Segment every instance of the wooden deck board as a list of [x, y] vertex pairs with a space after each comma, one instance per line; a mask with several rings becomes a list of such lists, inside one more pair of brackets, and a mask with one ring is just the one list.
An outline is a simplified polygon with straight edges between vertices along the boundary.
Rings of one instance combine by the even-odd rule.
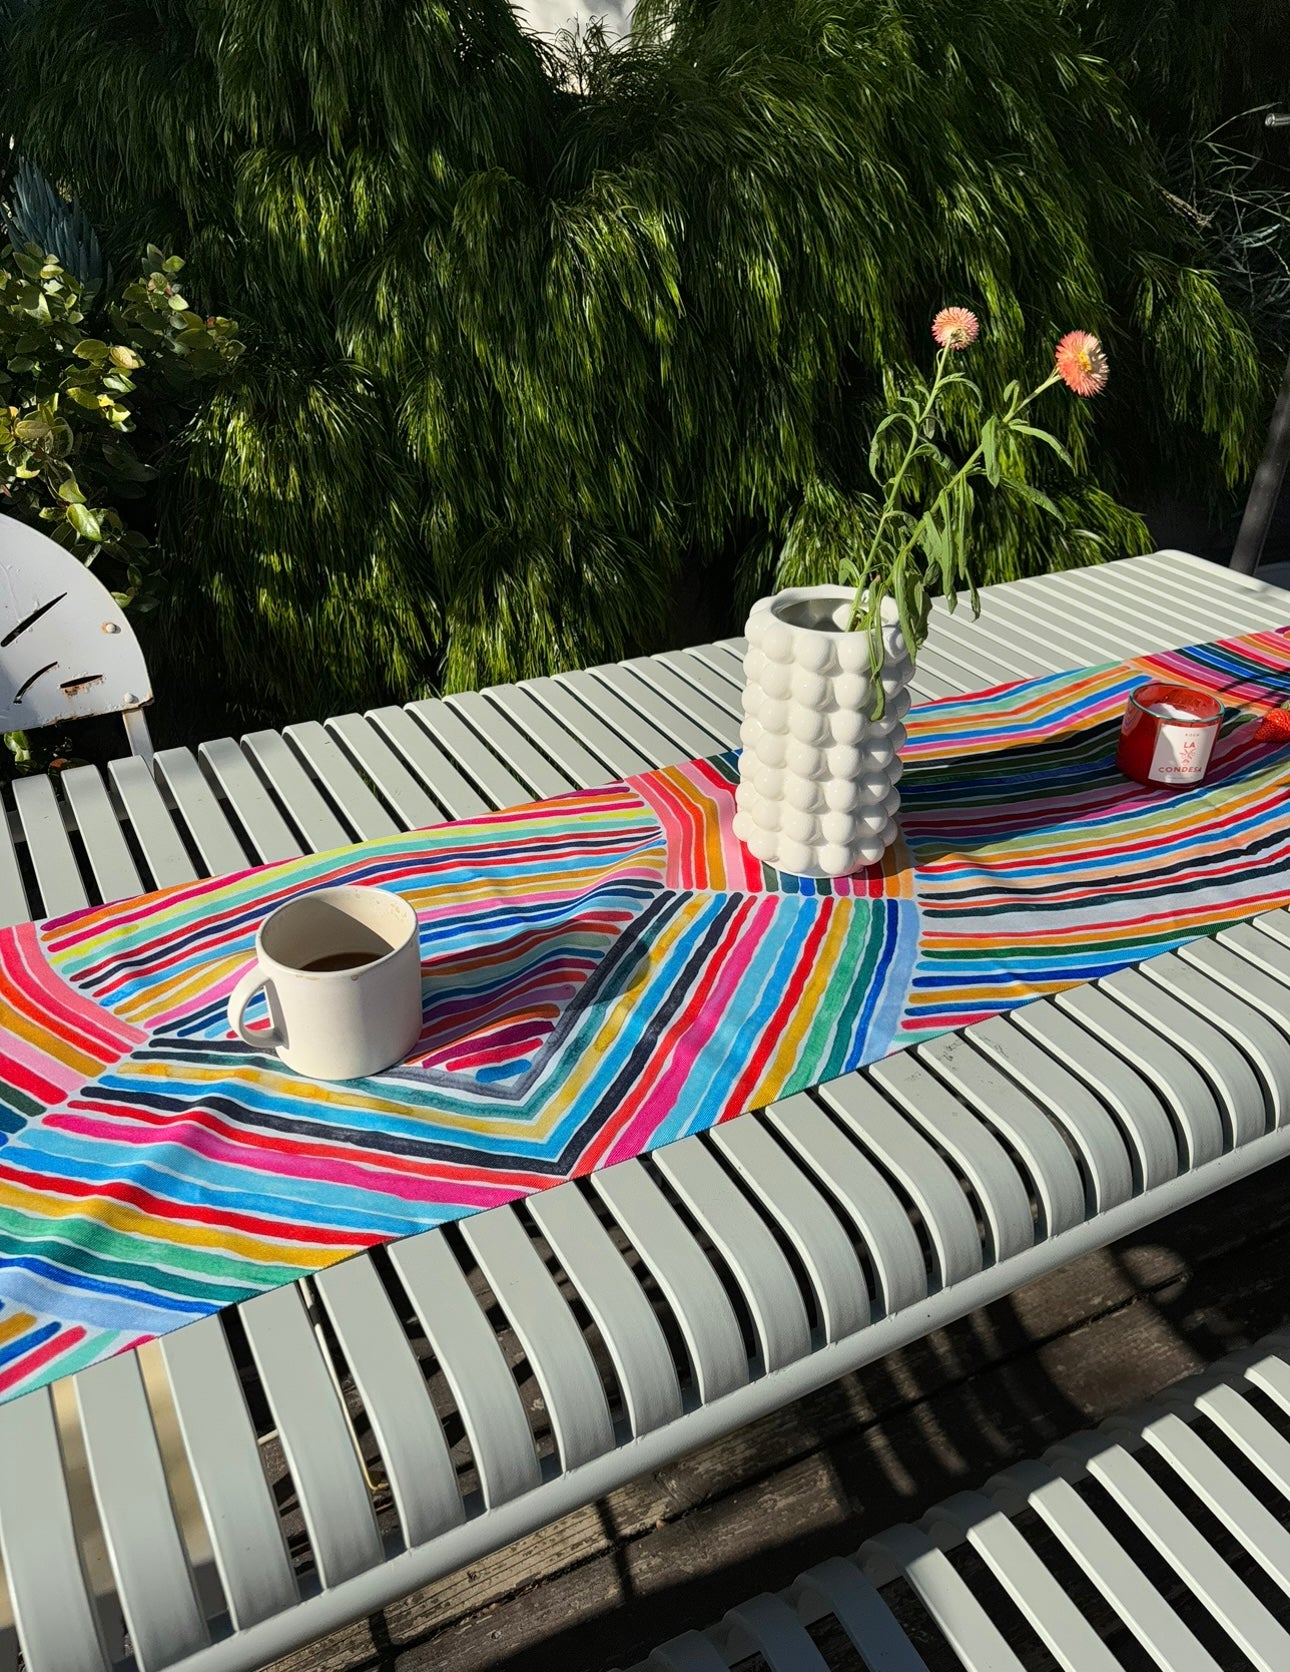
[[273, 1672], [591, 1672], [624, 1665], [673, 1632], [708, 1623], [742, 1595], [782, 1585], [823, 1555], [849, 1551], [893, 1520], [916, 1518], [931, 1503], [1162, 1387], [1287, 1321], [1290, 1307], [1283, 1275], [1290, 1257], [1290, 1164], [1286, 1162], [1071, 1266], [718, 1442], [278, 1663]]

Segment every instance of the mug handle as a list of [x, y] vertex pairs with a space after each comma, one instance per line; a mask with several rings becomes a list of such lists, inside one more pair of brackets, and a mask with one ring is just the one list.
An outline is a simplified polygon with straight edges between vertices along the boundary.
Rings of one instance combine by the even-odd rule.
[[243, 1042], [255, 1048], [273, 1050], [287, 1043], [286, 1035], [276, 1022], [268, 1029], [250, 1032], [244, 1024], [244, 1013], [251, 999], [259, 989], [265, 988], [271, 1017], [278, 1007], [272, 1002], [275, 996], [270, 978], [257, 962], [235, 985], [228, 1002], [228, 1023]]

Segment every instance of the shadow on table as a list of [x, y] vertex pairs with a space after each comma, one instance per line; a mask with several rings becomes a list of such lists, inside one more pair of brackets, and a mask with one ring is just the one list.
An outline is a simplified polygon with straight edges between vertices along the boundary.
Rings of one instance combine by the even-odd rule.
[[[560, 1575], [539, 1565], [485, 1615], [409, 1641], [410, 1609], [400, 1607], [399, 1645], [360, 1663], [364, 1669], [433, 1667], [442, 1672], [594, 1672], [629, 1666], [672, 1634], [710, 1624], [737, 1600], [789, 1584], [800, 1570], [830, 1555], [846, 1554], [892, 1522], [914, 1520], [947, 1493], [981, 1485], [989, 1476], [1286, 1323], [1290, 1307], [1283, 1275], [1290, 1258], [1290, 1163], [1282, 1163], [1099, 1253], [1094, 1253], [675, 1464], [596, 1506], [607, 1548]], [[551, 1549], [572, 1549], [553, 1529]]]

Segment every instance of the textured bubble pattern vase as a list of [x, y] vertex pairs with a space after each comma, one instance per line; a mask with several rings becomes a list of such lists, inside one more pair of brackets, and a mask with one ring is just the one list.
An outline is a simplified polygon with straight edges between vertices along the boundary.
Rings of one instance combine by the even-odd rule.
[[844, 631], [854, 594], [846, 587], [791, 588], [755, 604], [747, 622], [741, 758], [733, 831], [755, 857], [789, 874], [818, 878], [843, 877], [878, 861], [898, 833], [900, 759], [910, 698], [907, 688], [912, 666], [893, 602], [883, 601], [884, 657], [881, 679], [886, 701], [882, 720], [873, 720], [868, 635]]

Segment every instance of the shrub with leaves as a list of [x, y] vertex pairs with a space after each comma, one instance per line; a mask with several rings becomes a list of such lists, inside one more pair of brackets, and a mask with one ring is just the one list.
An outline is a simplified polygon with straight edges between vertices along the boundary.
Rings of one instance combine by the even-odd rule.
[[106, 302], [36, 243], [0, 251], [0, 506], [6, 512], [43, 525], [47, 533], [89, 565], [106, 557], [104, 576], [121, 603], [148, 609], [159, 594], [154, 545], [145, 531], [129, 525], [128, 512], [158, 474], [158, 459], [193, 407], [198, 385], [225, 370], [242, 350], [233, 321], [194, 313], [177, 284], [183, 261], [150, 245], [146, 270]]
[[[941, 295], [962, 295], [988, 326], [973, 372], [987, 402], [998, 407], [1018, 356], [1034, 364], [1074, 320], [1105, 341], [1117, 374], [1098, 415], [1047, 390], [1033, 409], [1075, 460], [1076, 476], [1026, 474], [1065, 514], [1062, 524], [1022, 496], [991, 495], [973, 521], [974, 572], [989, 582], [1143, 548], [1145, 495], [1238, 488], [1257, 459], [1279, 370], [1213, 277], [1197, 228], [1164, 200], [1158, 149], [1144, 139], [1116, 70], [1089, 52], [1085, 9], [1065, 0], [639, 0], [628, 43], [591, 33], [567, 64], [524, 34], [505, 0], [27, 0], [0, 50], [0, 98], [24, 151], [81, 199], [115, 262], [147, 236], [180, 246], [257, 343], [194, 427], [182, 474], [164, 485], [161, 534], [183, 552], [165, 659], [187, 670], [195, 631], [206, 649], [201, 672], [265, 724], [657, 649], [675, 621], [696, 635], [695, 591], [720, 599], [730, 631], [759, 592], [837, 572], [788, 528], [856, 506], [870, 433], [895, 387], [918, 368], [927, 317]], [[946, 398], [949, 448], [970, 451], [973, 410]]]

